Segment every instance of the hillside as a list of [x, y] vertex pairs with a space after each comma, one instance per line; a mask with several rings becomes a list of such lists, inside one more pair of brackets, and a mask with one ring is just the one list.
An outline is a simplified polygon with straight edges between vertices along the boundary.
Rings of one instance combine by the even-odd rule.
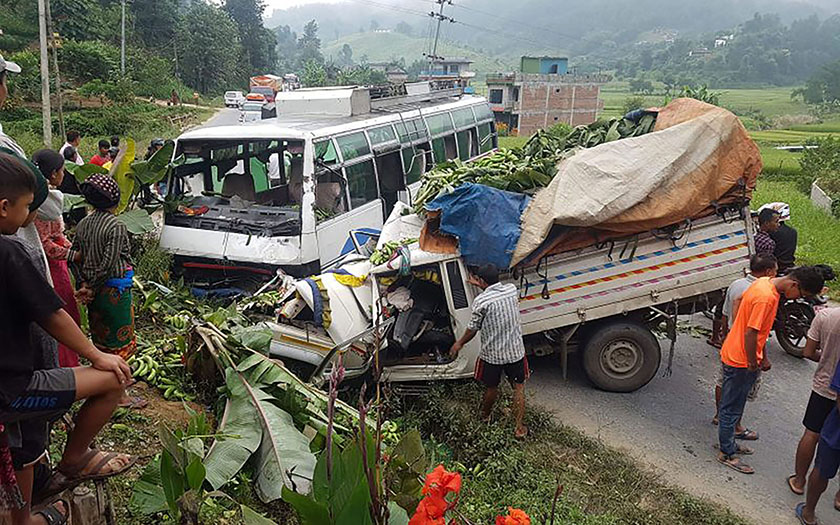
[[[352, 48], [354, 61], [361, 61], [362, 57], [366, 56], [368, 62], [377, 62], [404, 59], [406, 64], [410, 64], [416, 60], [422, 60], [424, 51], [428, 45], [425, 38], [414, 37], [394, 32], [387, 33], [381, 32], [362, 32], [348, 35], [332, 41], [324, 43], [322, 51], [324, 56], [328, 59], [337, 57], [344, 44], [348, 44]], [[438, 48], [438, 54], [447, 57], [466, 57], [475, 60], [473, 68], [481, 76], [487, 72], [500, 71], [508, 71], [514, 68], [515, 57], [495, 58], [450, 42], [441, 42]]]

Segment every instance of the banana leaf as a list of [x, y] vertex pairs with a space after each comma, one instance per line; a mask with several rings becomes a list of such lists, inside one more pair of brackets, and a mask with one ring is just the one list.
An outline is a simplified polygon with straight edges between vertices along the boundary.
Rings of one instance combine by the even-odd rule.
[[117, 219], [124, 224], [129, 232], [135, 235], [139, 235], [153, 231], [155, 227], [150, 215], [146, 210], [137, 208], [117, 215]]
[[87, 163], [80, 166], [72, 162], [65, 161], [65, 170], [73, 175], [79, 183], [81, 183], [92, 174], [108, 174], [108, 171], [100, 166], [91, 163]]
[[135, 182], [131, 169], [131, 165], [135, 158], [135, 142], [130, 138], [126, 140], [125, 147], [121, 149], [111, 168], [110, 175], [118, 184], [121, 194], [120, 202], [116, 210], [116, 214], [122, 213], [127, 207], [134, 192]]
[[170, 160], [174, 151], [174, 142], [168, 141], [161, 149], [156, 152], [147, 160], [142, 160], [134, 162], [131, 167], [134, 178], [139, 184], [154, 184], [164, 179], [168, 174], [170, 167]]
[[[305, 494], [309, 492], [316, 462], [315, 456], [309, 449], [309, 440], [295, 427], [292, 417], [273, 403], [274, 398], [262, 389], [249, 383], [244, 374], [240, 370], [228, 369], [226, 379], [231, 401], [219, 432], [225, 434], [239, 432], [242, 440], [215, 441], [205, 464], [208, 479], [214, 487], [221, 486], [231, 479], [250, 457], [254, 456], [256, 476], [256, 492], [263, 502], [268, 503], [281, 497], [283, 487]], [[248, 425], [260, 433], [258, 447], [254, 447], [256, 440]]]

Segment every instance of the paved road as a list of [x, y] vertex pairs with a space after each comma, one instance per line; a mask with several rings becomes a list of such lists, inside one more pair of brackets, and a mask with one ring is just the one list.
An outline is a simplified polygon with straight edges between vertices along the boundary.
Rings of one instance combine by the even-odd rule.
[[[588, 384], [578, 358], [571, 357], [569, 381], [564, 384], [556, 358], [543, 358], [532, 361], [533, 374], [528, 386], [531, 398], [554, 413], [559, 421], [574, 426], [614, 447], [625, 450], [661, 474], [665, 480], [684, 487], [690, 492], [722, 503], [741, 515], [759, 524], [798, 524], [792, 512], [795, 504], [803, 499], [792, 494], [785, 485], [786, 477], [793, 472], [793, 455], [802, 430], [801, 421], [809, 394], [815, 363], [788, 357], [773, 339], [768, 343], [773, 369], [765, 376], [758, 400], [747, 405], [745, 421], [749, 427], [759, 432], [760, 440], [749, 444], [757, 451], [748, 461], [758, 471], [752, 476], [741, 475], [717, 463], [715, 459], [716, 428], [710, 424], [714, 411], [713, 390], [715, 368], [720, 361], [716, 351], [707, 345], [704, 340], [681, 334], [678, 340], [673, 375], [667, 379], [660, 374], [665, 368], [667, 342], [663, 342], [663, 364], [659, 374], [645, 387], [631, 394], [617, 394], [598, 391]], [[820, 503], [818, 514], [823, 523], [840, 523], [840, 515], [830, 504], [838, 484], [834, 480]], [[692, 319], [696, 324], [707, 325], [708, 321], [699, 314]]]
[[217, 111], [218, 112], [200, 127], [208, 127], [228, 125], [235, 125], [239, 124], [239, 112], [237, 109], [229, 108], [225, 108]]

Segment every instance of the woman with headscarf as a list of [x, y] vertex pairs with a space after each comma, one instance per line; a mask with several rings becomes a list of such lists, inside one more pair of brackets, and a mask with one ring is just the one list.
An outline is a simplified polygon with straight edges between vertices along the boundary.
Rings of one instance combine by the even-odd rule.
[[[33, 153], [32, 160], [49, 182], [51, 188], [46, 200], [38, 209], [35, 223], [48, 263], [50, 275], [56, 292], [65, 303], [64, 308], [77, 324], [80, 325], [80, 316], [67, 263], [67, 257], [71, 244], [64, 235], [63, 208], [63, 193], [56, 188], [60, 186], [65, 175], [63, 157], [53, 150], [43, 149]], [[75, 367], [80, 366], [78, 354], [63, 345], [58, 345], [58, 358], [60, 367]]]
[[[134, 314], [131, 289], [134, 273], [130, 258], [130, 243], [129, 234], [124, 224], [117, 219], [114, 213], [120, 201], [120, 190], [114, 179], [107, 175], [93, 174], [80, 185], [81, 192], [94, 211], [78, 223], [74, 241], [68, 256], [70, 266], [76, 276], [79, 300], [88, 304], [88, 315], [91, 337], [95, 345], [101, 350], [127, 359], [137, 350], [134, 328]], [[147, 403], [140, 398], [130, 398], [126, 396], [121, 402], [121, 406], [132, 408], [143, 408]]]

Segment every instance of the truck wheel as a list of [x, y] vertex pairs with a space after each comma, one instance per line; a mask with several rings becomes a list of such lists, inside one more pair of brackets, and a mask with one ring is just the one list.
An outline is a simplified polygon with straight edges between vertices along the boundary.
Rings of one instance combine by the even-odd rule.
[[660, 365], [661, 351], [659, 343], [650, 330], [641, 325], [630, 322], [615, 322], [600, 326], [591, 337], [584, 348], [583, 359], [584, 369], [589, 379], [600, 389], [613, 392], [632, 392], [647, 384], [654, 376]]

